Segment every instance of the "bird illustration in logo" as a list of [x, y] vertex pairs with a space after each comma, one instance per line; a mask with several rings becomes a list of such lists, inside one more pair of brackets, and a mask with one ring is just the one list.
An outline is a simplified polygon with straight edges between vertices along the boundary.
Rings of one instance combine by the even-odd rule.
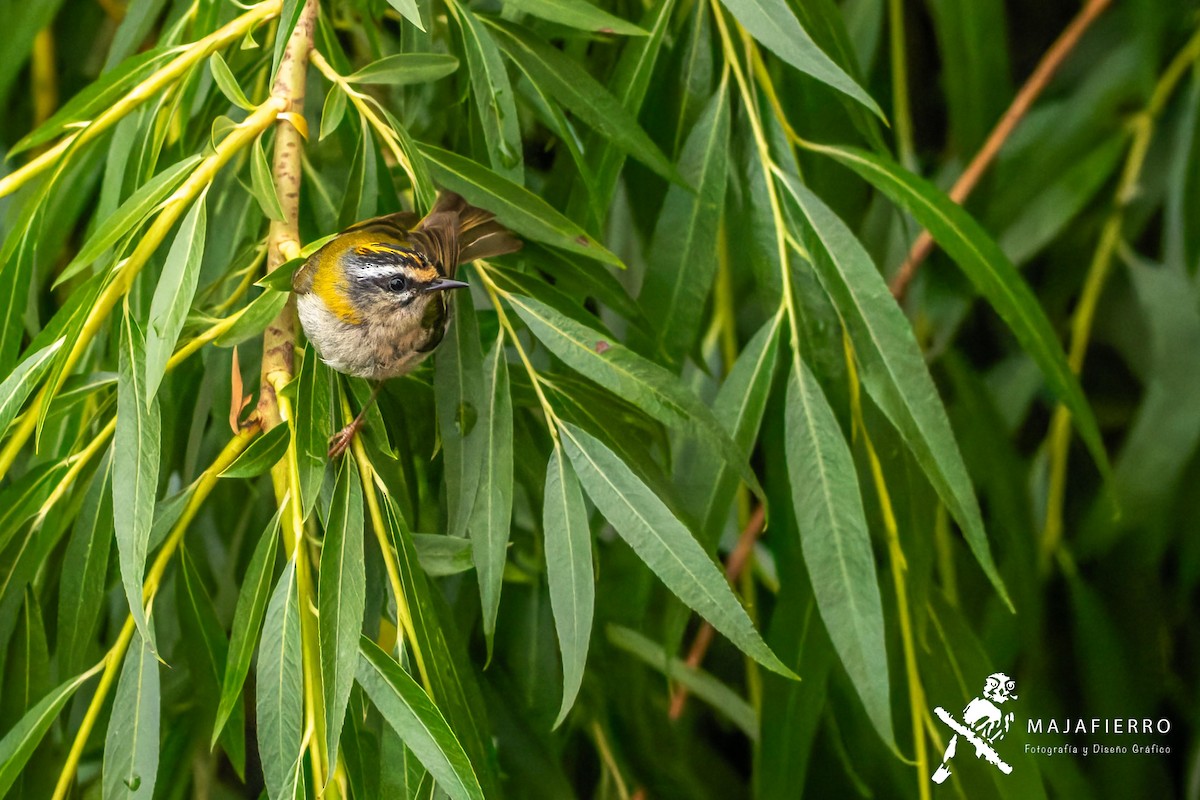
[[1003, 673], [994, 673], [986, 678], [982, 696], [972, 699], [962, 712], [962, 723], [957, 720], [941, 707], [934, 708], [937, 716], [956, 733], [951, 738], [944, 754], [942, 763], [931, 777], [934, 782], [940, 784], [950, 776], [949, 763], [956, 753], [958, 737], [962, 736], [975, 746], [977, 757], [982, 757], [1006, 774], [1012, 773], [1012, 767], [1002, 760], [992, 745], [1003, 738], [1008, 732], [1014, 717], [1012, 712], [1005, 713], [999, 707], [1009, 700], [1016, 700], [1015, 681]]

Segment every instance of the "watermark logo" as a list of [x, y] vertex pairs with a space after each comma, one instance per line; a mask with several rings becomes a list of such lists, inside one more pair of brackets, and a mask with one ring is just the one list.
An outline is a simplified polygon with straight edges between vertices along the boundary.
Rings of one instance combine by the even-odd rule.
[[975, 747], [975, 757], [984, 759], [1005, 774], [1012, 773], [1012, 767], [1003, 760], [992, 745], [1003, 739], [1009, 730], [1014, 718], [1013, 712], [1004, 713], [1000, 707], [1009, 700], [1017, 700], [1015, 681], [1003, 673], [995, 673], [988, 676], [985, 682], [982, 695], [971, 700], [962, 712], [962, 721], [957, 720], [942, 707], [935, 707], [935, 714], [954, 731], [946, 749], [941, 764], [932, 776], [933, 783], [942, 784], [951, 774], [949, 765], [956, 752], [960, 735]]

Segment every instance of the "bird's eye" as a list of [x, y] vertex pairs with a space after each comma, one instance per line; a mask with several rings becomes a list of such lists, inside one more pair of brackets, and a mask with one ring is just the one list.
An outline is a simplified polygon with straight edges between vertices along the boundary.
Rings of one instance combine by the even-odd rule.
[[405, 278], [401, 276], [396, 276], [389, 279], [388, 286], [389, 290], [396, 292], [404, 291], [407, 287], [407, 282]]

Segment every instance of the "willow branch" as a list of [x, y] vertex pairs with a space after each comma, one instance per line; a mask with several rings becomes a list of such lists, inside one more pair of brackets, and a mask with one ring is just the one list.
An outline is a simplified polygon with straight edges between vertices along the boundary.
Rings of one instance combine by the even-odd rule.
[[[960, 205], [967, 199], [1012, 133], [1090, 26], [1110, 4], [1112, 0], [1090, 0], [1049, 48], [1019, 91], [980, 149], [950, 190], [949, 197]], [[890, 282], [889, 287], [896, 300], [902, 300], [919, 267], [932, 251], [934, 242], [928, 231], [922, 231], [909, 252], [904, 262]]]

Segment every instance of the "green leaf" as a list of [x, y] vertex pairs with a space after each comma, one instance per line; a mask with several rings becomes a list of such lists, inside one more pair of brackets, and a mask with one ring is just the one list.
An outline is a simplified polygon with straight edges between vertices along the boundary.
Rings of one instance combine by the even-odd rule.
[[459, 22], [468, 64], [470, 83], [492, 168], [505, 178], [518, 184], [523, 183], [523, 153], [519, 119], [513, 89], [499, 50], [489, 31], [469, 8], [453, 3], [448, 6]]
[[617, 532], [674, 594], [711, 624], [741, 650], [767, 668], [782, 675], [794, 677], [793, 673], [781, 662], [764, 642], [721, 572], [688, 530], [657, 496], [623, 462], [598, 440], [578, 428], [565, 423], [560, 428], [563, 447], [589, 497]]
[[126, 655], [113, 702], [113, 712], [109, 722], [105, 739], [103, 765], [104, 798], [152, 798], [159, 766], [160, 684], [158, 660], [150, 644], [136, 632]]
[[[206, 712], [218, 703], [228, 656], [228, 644], [213, 601], [205, 587], [188, 550], [181, 547], [180, 555], [181, 579], [176, 580], [177, 600], [180, 611], [180, 619], [188, 660], [198, 667], [193, 674], [199, 685], [194, 687], [199, 701], [203, 703]], [[222, 728], [221, 739], [225, 750], [238, 776], [245, 776], [245, 728], [244, 707], [235, 703], [229, 725]]]
[[214, 744], [233, 712], [234, 706], [240, 704], [243, 684], [247, 675], [270, 594], [279, 536], [280, 520], [285, 506], [280, 506], [260, 536], [242, 581], [235, 609], [221, 691], [212, 737]]
[[285, 49], [300, 18], [306, 4], [306, 0], [283, 0], [275, 35], [270, 76], [270, 82], [273, 83], [280, 67]]
[[218, 476], [224, 478], [251, 478], [263, 474], [269, 470], [285, 456], [290, 438], [290, 430], [288, 425], [281, 423], [254, 440]]
[[299, 611], [296, 588], [296, 561], [289, 560], [278, 582], [267, 609], [259, 651], [256, 677], [257, 741], [269, 800], [293, 800], [300, 771], [303, 728], [303, 682]]
[[91, 481], [79, 515], [76, 519], [63, 559], [59, 595], [56, 651], [60, 673], [73, 674], [85, 665], [88, 649], [93, 641], [104, 599], [113, 532], [112, 477], [112, 448]]
[[320, 124], [318, 141], [324, 141], [328, 135], [339, 127], [344, 117], [347, 106], [347, 95], [339, 84], [332, 84], [328, 91], [323, 106]]
[[563, 664], [563, 696], [555, 727], [561, 725], [574, 703], [583, 680], [591, 634], [595, 596], [591, 536], [587, 513], [578, 479], [570, 462], [564, 455], [561, 447], [557, 446], [552, 451], [547, 467], [544, 492], [543, 526], [548, 587]]
[[127, 601], [138, 629], [152, 651], [156, 648], [152, 629], [148, 625], [142, 600], [144, 571], [153, 519], [160, 464], [160, 412], [157, 398], [150, 399], [145, 390], [146, 366], [145, 342], [138, 324], [128, 311], [124, 314], [120, 340], [117, 417], [114, 439], [113, 488], [115, 526], [121, 578]]
[[511, 396], [502, 329], [484, 362], [484, 406], [479, 424], [482, 434], [479, 486], [468, 527], [472, 543], [472, 553], [480, 589], [484, 632], [490, 658], [499, 604], [511, 522], [513, 498], [513, 426]]
[[737, 468], [749, 487], [761, 496], [762, 490], [746, 458], [708, 408], [669, 371], [565, 316], [539, 301], [518, 295], [510, 295], [506, 298], [536, 337], [569, 366], [667, 425], [696, 434], [724, 455], [728, 462]]
[[202, 193], [183, 220], [168, 253], [157, 283], [151, 305], [146, 344], [146, 369], [145, 389], [148, 401], [156, 395], [167, 366], [185, 322], [195, 294], [204, 252], [207, 224], [205, 205], [206, 193]]
[[416, 0], [387, 0], [389, 5], [421, 31], [426, 30], [422, 22]]
[[484, 794], [467, 755], [439, 710], [416, 682], [386, 653], [364, 635], [360, 641], [357, 680], [386, 721], [438, 783], [439, 787], [455, 800], [483, 800]]
[[504, 0], [505, 6], [554, 22], [570, 27], [597, 33], [606, 33], [636, 36], [647, 36], [648, 32], [625, 20], [601, 10], [585, 0]]
[[233, 104], [247, 111], [253, 111], [256, 107], [247, 97], [220, 52], [214, 52], [209, 60], [210, 69], [215, 82], [223, 95]]
[[819, 48], [789, 8], [786, 0], [720, 0], [723, 4], [752, 36], [785, 61], [801, 71], [856, 100], [882, 119], [884, 115], [870, 95], [849, 75]]
[[679, 169], [684, 179], [697, 188], [694, 192], [677, 185], [670, 186], [656, 223], [647, 258], [648, 265], [641, 293], [642, 305], [654, 321], [660, 347], [677, 363], [689, 352], [696, 338], [717, 265], [718, 235], [725, 196], [729, 150], [730, 111], [727, 82], [723, 81], [686, 141], [680, 158]]
[[440, 184], [460, 194], [473, 204], [493, 212], [500, 222], [521, 236], [620, 267], [621, 261], [581, 228], [532, 192], [472, 160], [431, 145], [421, 144], [419, 148]]
[[331, 371], [320, 359], [310, 342], [306, 347], [301, 365], [297, 392], [295, 430], [301, 498], [305, 519], [309, 516], [316, 502], [328, 462], [328, 445], [333, 432], [331, 418], [333, 381]]
[[976, 496], [943, 405], [910, 326], [868, 254], [848, 227], [812, 192], [789, 175], [781, 175], [781, 181], [806, 218], [811, 235], [806, 236], [816, 273], [841, 317], [850, 336], [865, 388], [898, 431], [954, 518], [959, 522], [974, 556], [1001, 597], [1012, 606], [992, 558]]
[[61, 338], [25, 358], [0, 384], [0, 437], [7, 430], [26, 400], [53, 363], [53, 358], [61, 348], [65, 340]]
[[364, 524], [362, 488], [354, 459], [344, 459], [335, 484], [320, 560], [318, 604], [318, 629], [320, 644], [321, 678], [324, 700], [326, 744], [330, 764], [335, 762], [357, 664], [358, 641], [362, 630], [365, 607]]
[[[739, 449], [748, 456], [755, 444], [773, 382], [778, 353], [783, 316], [777, 313], [747, 343], [720, 388], [713, 406], [714, 415], [721, 421]], [[710, 553], [715, 550], [737, 488], [736, 474], [724, 461], [718, 452], [710, 450], [694, 461], [680, 467], [679, 471], [699, 502], [700, 541]]]
[[236, 322], [215, 340], [215, 344], [220, 347], [232, 347], [262, 333], [270, 322], [275, 319], [289, 299], [289, 292], [267, 289], [261, 293], [245, 307]]
[[885, 743], [894, 748], [882, 606], [874, 559], [852, 456], [836, 419], [816, 379], [797, 357], [789, 380], [785, 424], [787, 461], [792, 498], [804, 559], [824, 624], [874, 727]]
[[611, 93], [574, 60], [561, 51], [528, 34], [520, 28], [489, 19], [488, 24], [499, 34], [498, 43], [507, 55], [527, 76], [533, 83], [543, 88], [566, 108], [591, 127], [662, 177], [675, 183], [682, 183], [681, 177], [666, 157], [640, 126], [638, 122]]
[[346, 81], [353, 83], [399, 85], [406, 85], [432, 82], [452, 74], [458, 69], [459, 63], [458, 59], [448, 54], [432, 53], [403, 53], [396, 55], [388, 56], [372, 63], [346, 77]]
[[442, 534], [413, 534], [412, 538], [417, 558], [422, 569], [431, 577], [439, 577], [457, 574], [473, 569], [472, 545], [469, 540]]
[[0, 797], [4, 797], [21, 774], [26, 764], [43, 737], [66, 703], [80, 686], [103, 668], [103, 664], [98, 664], [86, 672], [61, 684], [30, 709], [19, 722], [0, 739]]
[[4, 692], [0, 697], [0, 726], [6, 731], [17, 724], [27, 711], [50, 690], [50, 673], [49, 652], [43, 617], [39, 600], [31, 585], [25, 585], [22, 593], [23, 599], [18, 608], [15, 628], [9, 640], [4, 666]]
[[252, 192], [260, 208], [269, 219], [282, 222], [286, 220], [286, 215], [283, 209], [275, 187], [270, 166], [267, 159], [262, 141], [264, 137], [260, 136], [255, 140], [250, 152]]
[[58, 286], [79, 274], [90, 266], [102, 255], [149, 216], [183, 181], [201, 159], [198, 154], [184, 159], [162, 171], [141, 186], [114, 212], [97, 225], [93, 234], [70, 262], [56, 278], [53, 285]]
[[607, 638], [616, 647], [632, 655], [646, 665], [663, 673], [665, 677], [687, 688], [690, 693], [711, 706], [732, 722], [752, 741], [759, 741], [759, 720], [754, 708], [735, 691], [709, 673], [688, 664], [683, 660], [673, 656], [662, 646], [631, 629], [610, 624], [607, 629]]
[[465, 536], [475, 502], [480, 479], [480, 463], [485, 433], [478, 423], [485, 408], [482, 363], [476, 317], [469, 292], [459, 292], [453, 300], [455, 308], [447, 337], [436, 351], [434, 381], [438, 425], [445, 467], [444, 476], [447, 499], [447, 533], [457, 537]]
[[458, 640], [452, 616], [437, 604], [442, 598], [430, 584], [419, 563], [413, 540], [393, 499], [384, 494], [385, 522], [389, 538], [396, 554], [404, 600], [410, 613], [416, 645], [413, 650], [422, 654], [422, 674], [441, 711], [445, 714], [477, 770], [477, 775], [488, 796], [500, 796], [500, 785], [495, 766], [495, 750], [483, 696], [463, 644]]
[[815, 150], [831, 156], [851, 169], [910, 212], [959, 265], [975, 286], [1011, 328], [1023, 348], [1037, 363], [1054, 393], [1070, 411], [1074, 422], [1102, 472], [1109, 474], [1109, 465], [1097, 424], [1076, 377], [1072, 372], [1052, 327], [1033, 293], [998, 246], [970, 215], [933, 186], [886, 158], [854, 148], [812, 145]]
[[[311, 254], [306, 246], [302, 252], [301, 256], [286, 261], [256, 281], [254, 285], [286, 293], [292, 292], [292, 280], [295, 274]], [[320, 242], [325, 244], [335, 236], [324, 237]]]

